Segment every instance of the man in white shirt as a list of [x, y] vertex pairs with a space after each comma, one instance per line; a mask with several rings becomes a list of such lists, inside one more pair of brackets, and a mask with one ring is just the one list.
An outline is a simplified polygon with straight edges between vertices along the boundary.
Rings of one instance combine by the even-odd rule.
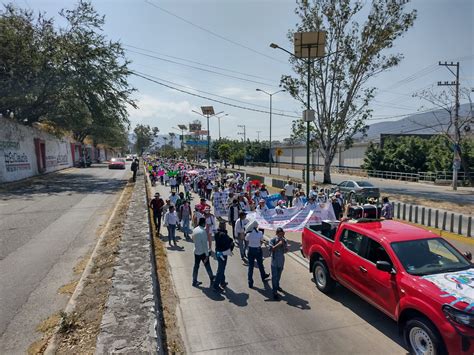
[[293, 196], [295, 188], [292, 181], [290, 179], [287, 184], [284, 187], [285, 192], [285, 196], [287, 197], [289, 205], [289, 207], [292, 207]]
[[211, 287], [214, 280], [214, 276], [211, 268], [209, 259], [210, 253], [208, 246], [208, 237], [207, 232], [205, 228], [206, 224], [206, 218], [200, 218], [198, 227], [195, 228], [192, 235], [194, 243], [194, 254], [195, 258], [192, 277], [192, 286], [197, 287], [203, 283], [197, 280], [199, 268], [201, 261], [202, 261], [207, 272], [210, 280], [210, 285]]
[[175, 208], [172, 204], [169, 208], [169, 211], [165, 213], [164, 220], [164, 225], [167, 227], [168, 231], [169, 246], [171, 246], [171, 243], [173, 240], [174, 246], [177, 246], [175, 234], [176, 233], [176, 229], [178, 222], [178, 217], [176, 213]]
[[246, 212], [242, 210], [239, 214], [239, 219], [235, 222], [234, 229], [235, 236], [236, 236], [240, 252], [240, 254], [241, 258], [244, 262], [246, 257], [245, 253], [246, 249], [245, 236], [245, 230], [247, 223], [248, 225], [248, 221], [246, 218]]
[[174, 191], [172, 191], [171, 195], [169, 197], [170, 202], [172, 205], [176, 205], [177, 200], [178, 202], [179, 196], [175, 194], [177, 193]]
[[173, 177], [170, 177], [169, 182], [171, 190], [171, 191], [175, 191], [176, 189], [176, 179], [173, 175]]
[[255, 219], [254, 221], [250, 222], [246, 228], [246, 234], [245, 239], [248, 243], [248, 282], [249, 288], [253, 288], [253, 274], [254, 264], [256, 260], [261, 276], [262, 282], [266, 281], [270, 275], [266, 273], [264, 268], [263, 261], [263, 255], [261, 246], [264, 241], [264, 236], [262, 232], [258, 230], [258, 223]]

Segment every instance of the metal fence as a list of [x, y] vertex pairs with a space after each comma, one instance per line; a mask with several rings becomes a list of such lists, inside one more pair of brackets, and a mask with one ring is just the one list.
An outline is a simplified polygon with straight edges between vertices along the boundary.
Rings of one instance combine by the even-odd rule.
[[429, 227], [432, 227], [446, 231], [469, 237], [472, 237], [472, 216], [468, 216], [441, 210], [420, 206], [407, 204], [399, 202], [393, 202], [392, 204], [395, 218]]

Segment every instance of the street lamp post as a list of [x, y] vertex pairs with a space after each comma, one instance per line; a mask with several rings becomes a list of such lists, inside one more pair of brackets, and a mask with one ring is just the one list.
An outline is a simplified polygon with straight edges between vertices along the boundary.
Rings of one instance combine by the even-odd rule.
[[221, 139], [221, 134], [220, 123], [220, 119], [229, 115], [230, 114], [225, 114], [221, 116], [216, 116], [218, 120], [218, 128], [219, 138], [219, 142]]
[[180, 135], [181, 145], [181, 151], [184, 151], [184, 132], [187, 128], [186, 125], [180, 124], [179, 123], [178, 127], [171, 127], [176, 130], [181, 131], [181, 137]]
[[266, 94], [270, 97], [270, 118], [269, 137], [269, 174], [271, 174], [272, 162], [272, 155], [271, 151], [272, 145], [272, 96], [281, 92], [285, 92], [287, 90], [280, 90], [276, 92], [272, 93], [269, 93], [263, 90], [257, 88], [256, 91], [262, 92]]
[[314, 110], [311, 110], [310, 96], [311, 70], [311, 58], [318, 58], [320, 59], [326, 57], [324, 54], [325, 44], [325, 32], [303, 32], [303, 33], [294, 33], [294, 49], [295, 53], [292, 53], [274, 43], [270, 43], [270, 47], [276, 49], [280, 49], [284, 51], [299, 60], [306, 58], [307, 70], [307, 108], [303, 115], [303, 119], [307, 122], [306, 139], [307, 156], [306, 165], [306, 196], [309, 196], [310, 186], [310, 122], [314, 121], [315, 117]]
[[209, 118], [220, 114], [224, 112], [222, 111], [216, 114], [214, 110], [213, 106], [202, 106], [201, 109], [202, 113], [196, 112], [198, 111], [192, 110], [192, 112], [193, 112], [207, 118], [207, 158], [208, 168], [210, 168], [210, 133], [209, 122]]

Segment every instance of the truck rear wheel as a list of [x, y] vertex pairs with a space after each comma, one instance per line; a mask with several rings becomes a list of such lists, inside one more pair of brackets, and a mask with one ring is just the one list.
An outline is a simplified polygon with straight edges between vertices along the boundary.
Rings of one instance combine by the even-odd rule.
[[335, 282], [331, 277], [327, 268], [326, 264], [322, 261], [316, 261], [313, 268], [313, 273], [314, 281], [318, 289], [323, 293], [327, 294], [334, 290]]

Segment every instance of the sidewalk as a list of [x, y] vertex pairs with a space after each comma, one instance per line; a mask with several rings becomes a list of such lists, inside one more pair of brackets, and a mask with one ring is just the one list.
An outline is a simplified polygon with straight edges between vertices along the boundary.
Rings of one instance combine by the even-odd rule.
[[101, 331], [97, 339], [96, 354], [111, 353], [147, 353], [151, 354], [162, 353], [161, 339], [157, 336], [158, 316], [156, 304], [155, 275], [151, 260], [151, 249], [144, 177], [141, 173], [137, 178], [128, 211], [119, 247], [119, 253], [112, 280], [112, 285], [101, 325]]
[[[332, 354], [351, 353], [370, 353], [405, 354], [406, 350], [401, 345], [397, 324], [359, 298], [343, 288], [338, 288], [332, 298], [318, 292], [307, 269], [291, 257], [287, 257], [280, 287], [284, 288], [280, 302], [272, 300], [271, 282], [262, 283], [256, 268], [254, 272], [254, 289], [249, 289], [247, 283], [247, 266], [243, 266], [237, 251], [229, 259], [226, 271], [226, 278], [229, 284], [224, 294], [215, 293], [209, 286], [208, 276], [201, 264], [198, 280], [204, 283], [198, 288], [193, 287], [191, 277], [194, 260], [193, 243], [180, 238], [177, 243], [180, 248], [168, 247], [167, 251], [171, 274], [179, 301], [176, 312], [186, 348], [186, 353], [292, 353]], [[157, 185], [155, 189], [164, 198], [169, 197], [169, 188]], [[264, 263], [267, 271], [271, 271], [267, 252]], [[211, 265], [215, 274], [217, 266], [216, 261], [212, 258]], [[167, 234], [166, 230], [162, 229], [164, 244]], [[193, 202], [200, 201], [195, 194]], [[179, 231], [178, 236], [183, 237]]]

